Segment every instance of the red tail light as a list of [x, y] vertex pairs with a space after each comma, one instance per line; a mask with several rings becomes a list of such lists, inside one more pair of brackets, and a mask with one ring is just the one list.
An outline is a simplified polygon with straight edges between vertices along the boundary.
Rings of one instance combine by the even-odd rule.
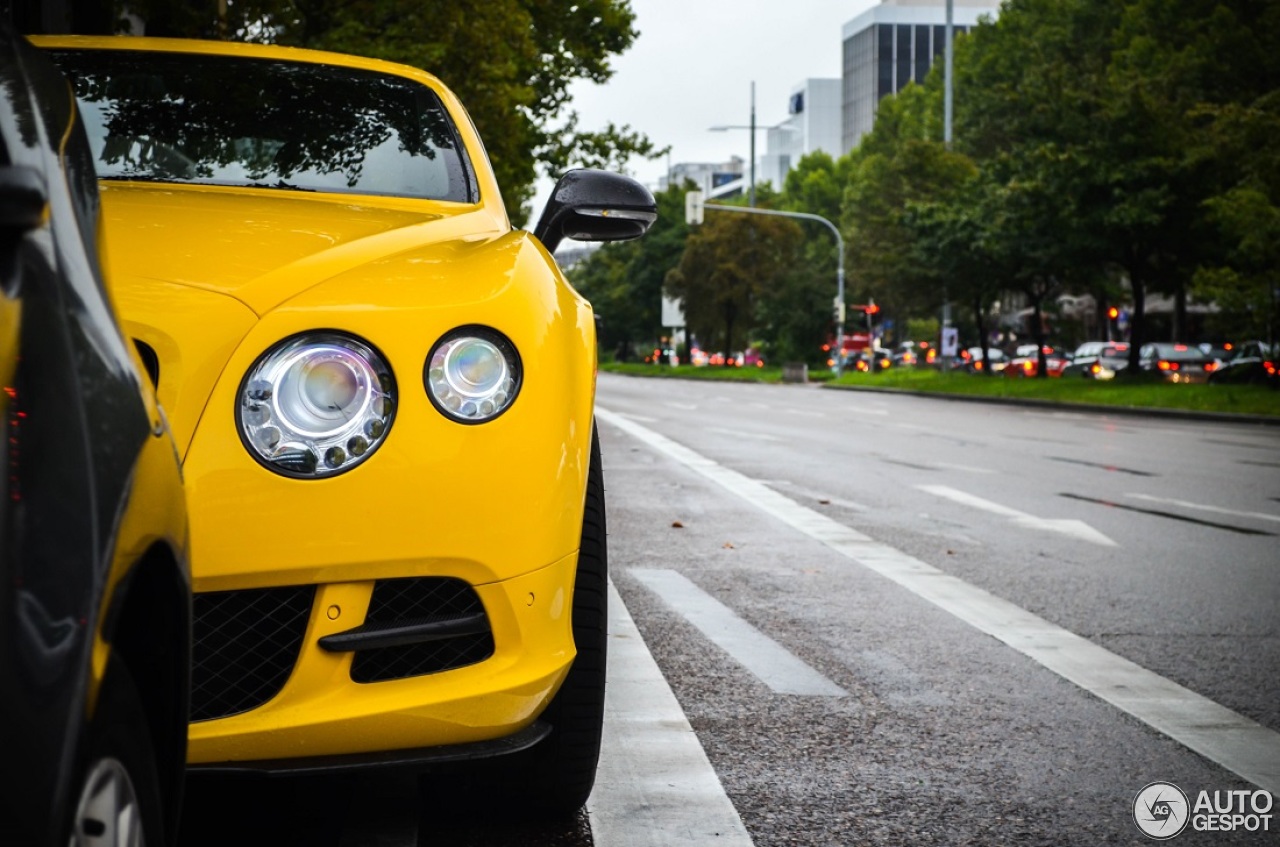
[[1162, 360], [1157, 363], [1158, 370], [1167, 371], [1178, 371], [1180, 368], [1179, 363]]
[[1216, 363], [1212, 362], [1208, 362], [1203, 365], [1203, 370], [1206, 372], [1212, 372], [1216, 367]]
[[1023, 362], [1023, 369], [1027, 374], [1031, 374], [1035, 371], [1036, 364], [1030, 361]]

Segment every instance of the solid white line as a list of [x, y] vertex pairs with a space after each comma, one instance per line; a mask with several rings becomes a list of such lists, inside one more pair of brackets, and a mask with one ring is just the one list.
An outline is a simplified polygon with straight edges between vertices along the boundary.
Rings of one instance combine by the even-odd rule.
[[1233, 510], [1204, 504], [1198, 504], [1181, 500], [1136, 493], [1129, 493], [1124, 496], [1134, 499], [1179, 506], [1188, 509], [1205, 511], [1218, 514], [1256, 519], [1276, 522], [1280, 522], [1280, 515], [1265, 513]]
[[753, 843], [690, 725], [611, 581], [609, 587], [609, 634], [604, 735], [595, 786], [587, 805], [594, 847], [706, 847], [750, 847]]
[[629, 572], [734, 659], [776, 693], [793, 695], [842, 697], [847, 695], [844, 690], [742, 619], [730, 609], [675, 570], [631, 568]]
[[1083, 521], [1072, 519], [1050, 519], [1037, 517], [978, 497], [946, 486], [936, 485], [917, 485], [916, 489], [978, 509], [1011, 518], [1019, 526], [1030, 529], [1055, 532], [1105, 546], [1118, 546], [1116, 542]]
[[998, 597], [805, 507], [753, 480], [644, 427], [597, 406], [596, 417], [624, 431], [854, 561], [886, 577], [982, 631], [998, 639], [1056, 673], [1216, 763], [1274, 794], [1280, 793], [1280, 734]]

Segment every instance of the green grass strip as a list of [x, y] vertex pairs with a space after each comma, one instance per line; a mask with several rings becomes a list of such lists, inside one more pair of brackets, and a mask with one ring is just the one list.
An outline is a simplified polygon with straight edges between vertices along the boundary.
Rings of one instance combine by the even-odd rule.
[[[930, 394], [943, 394], [1044, 401], [1063, 404], [1081, 404], [1138, 408], [1156, 408], [1231, 414], [1280, 416], [1280, 390], [1254, 385], [1175, 384], [1144, 379], [1120, 379], [1105, 381], [1078, 379], [1034, 379], [954, 373], [945, 374], [932, 369], [895, 369], [876, 374], [848, 373], [835, 380], [829, 371], [810, 368], [809, 381], [832, 381], [838, 385], [892, 389]], [[781, 382], [782, 372], [778, 367], [749, 368], [680, 365], [676, 366], [610, 362], [599, 365], [602, 371], [650, 377], [774, 383]]]

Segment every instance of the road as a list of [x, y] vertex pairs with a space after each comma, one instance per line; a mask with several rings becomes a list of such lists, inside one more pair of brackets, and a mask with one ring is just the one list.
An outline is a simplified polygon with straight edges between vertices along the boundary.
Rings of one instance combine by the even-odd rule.
[[[817, 388], [642, 379], [601, 374], [597, 402], [605, 465], [614, 602], [609, 717], [601, 778], [587, 814], [571, 826], [548, 829], [448, 814], [429, 783], [326, 785], [271, 800], [282, 843], [310, 826], [308, 843], [365, 844], [585, 845], [1146, 844], [1133, 819], [1134, 795], [1153, 781], [1173, 782], [1194, 806], [1202, 789], [1221, 801], [1262, 803], [1259, 785], [1280, 792], [1280, 428], [1041, 410]], [[1270, 832], [1182, 832], [1177, 844], [1280, 844], [1280, 809], [1268, 810]]]

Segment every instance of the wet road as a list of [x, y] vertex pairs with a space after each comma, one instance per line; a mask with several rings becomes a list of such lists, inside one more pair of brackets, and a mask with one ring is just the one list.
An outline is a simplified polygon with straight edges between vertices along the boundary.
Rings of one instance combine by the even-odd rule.
[[[194, 786], [185, 843], [223, 843], [250, 835], [242, 807], [257, 804], [265, 843], [547, 845], [1149, 844], [1134, 820], [1134, 797], [1148, 783], [1170, 781], [1194, 808], [1200, 795], [1260, 804], [1259, 784], [1280, 791], [1280, 428], [1036, 410], [815, 388], [635, 379], [601, 374], [599, 397], [615, 601], [608, 734], [598, 789], [580, 820], [552, 827], [503, 820], [483, 803], [459, 803], [456, 779], [331, 781], [233, 794]], [[1278, 810], [1265, 833], [1183, 831], [1174, 844], [1280, 844]]]

